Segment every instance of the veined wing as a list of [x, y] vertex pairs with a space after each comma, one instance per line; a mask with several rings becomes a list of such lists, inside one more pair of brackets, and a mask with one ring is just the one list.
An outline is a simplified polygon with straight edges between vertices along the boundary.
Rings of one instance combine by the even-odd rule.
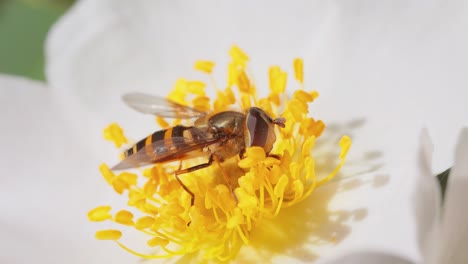
[[133, 109], [142, 113], [149, 114], [169, 118], [189, 118], [200, 117], [206, 115], [206, 113], [187, 106], [182, 105], [165, 98], [157, 96], [154, 96], [142, 93], [130, 93], [122, 96], [123, 101]]
[[156, 163], [161, 163], [198, 157], [207, 156], [211, 154], [209, 151], [204, 151], [204, 148], [212, 145], [218, 143], [221, 139], [212, 138], [206, 139], [200, 142], [196, 142], [190, 139], [182, 137], [174, 137], [160, 140], [147, 145], [136, 152], [126, 157], [118, 164], [113, 167], [112, 170], [119, 170], [135, 168]]

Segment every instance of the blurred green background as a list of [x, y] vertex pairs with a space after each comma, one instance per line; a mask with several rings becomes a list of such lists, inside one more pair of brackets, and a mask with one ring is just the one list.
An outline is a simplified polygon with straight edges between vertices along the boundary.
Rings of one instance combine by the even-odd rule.
[[73, 4], [74, 0], [0, 0], [0, 73], [19, 75], [39, 80], [44, 80], [44, 43], [48, 31], [54, 22]]

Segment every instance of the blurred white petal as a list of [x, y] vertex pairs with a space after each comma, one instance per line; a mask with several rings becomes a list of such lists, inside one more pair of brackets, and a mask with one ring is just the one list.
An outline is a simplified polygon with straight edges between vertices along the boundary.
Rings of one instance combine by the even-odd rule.
[[466, 249], [468, 244], [468, 211], [466, 205], [468, 197], [468, 128], [462, 130], [459, 138], [455, 156], [455, 163], [451, 171], [447, 186], [446, 195], [444, 203], [441, 232], [437, 238], [437, 246], [432, 250], [437, 252], [436, 258], [433, 263], [465, 263], [468, 258], [468, 253]]
[[[434, 264], [443, 263], [465, 263], [468, 258], [466, 251], [466, 245], [468, 245], [468, 231], [467, 226], [468, 214], [464, 207], [468, 191], [468, 166], [465, 162], [468, 158], [468, 129], [464, 128], [461, 132], [456, 150], [455, 163], [451, 171], [444, 204], [442, 217], [440, 213], [441, 203], [440, 188], [431, 171], [433, 147], [426, 128], [422, 130], [420, 144], [420, 157], [421, 173], [419, 177], [419, 184], [415, 194], [415, 208], [419, 242], [420, 249], [422, 253], [422, 263]], [[345, 253], [337, 257], [328, 257], [320, 263], [415, 263], [397, 256], [390, 255], [386, 252], [374, 252], [368, 249], [364, 249], [355, 253]]]
[[[177, 77], [200, 78], [191, 71], [194, 60], [202, 58], [214, 59], [222, 69], [227, 59], [226, 52], [232, 43], [239, 44], [252, 58], [252, 67], [261, 91], [266, 89], [266, 66], [277, 63], [290, 70], [292, 57], [301, 56], [305, 61], [306, 84], [320, 92], [321, 96], [313, 106], [313, 115], [331, 124], [325, 135], [351, 134], [354, 144], [342, 174], [351, 178], [329, 187], [339, 191], [329, 205], [329, 209], [342, 217], [340, 223], [353, 228], [336, 246], [323, 249], [324, 254], [338, 250], [372, 246], [416, 258], [416, 235], [411, 194], [419, 182], [418, 138], [421, 125], [425, 123], [433, 137], [435, 148], [434, 170], [441, 171], [452, 164], [451, 150], [459, 127], [468, 123], [465, 109], [468, 90], [463, 88], [468, 82], [463, 68], [468, 58], [468, 37], [463, 33], [468, 23], [465, 2], [434, 1], [425, 3], [404, 1], [383, 3], [363, 2], [323, 2], [297, 1], [286, 4], [280, 1], [192, 2], [172, 1], [168, 3], [149, 1], [88, 1], [79, 2], [52, 30], [47, 47], [47, 75], [54, 92], [61, 95], [61, 114], [70, 121], [66, 124], [81, 143], [97, 156], [109, 159], [99, 145], [101, 130], [108, 122], [117, 121], [125, 127], [128, 135], [136, 139], [149, 133], [155, 129], [149, 118], [125, 108], [119, 97], [123, 92], [136, 90], [156, 94], [166, 94]], [[355, 221], [356, 212], [369, 212], [365, 217]], [[216, 75], [220, 84], [225, 74], [221, 68]]]
[[58, 113], [60, 109], [51, 94], [49, 89], [40, 83], [19, 78], [0, 75], [0, 104], [3, 109], [0, 113], [2, 124], [2, 133], [0, 139], [2, 150], [0, 165], [2, 172], [0, 176], [0, 207], [2, 211], [0, 218], [0, 263], [97, 263], [107, 261], [114, 262], [120, 260], [128, 261], [135, 259], [119, 251], [111, 255], [105, 252], [114, 252], [115, 246], [94, 240], [94, 231], [87, 223], [86, 212], [100, 202], [107, 201], [115, 195], [108, 191], [104, 183], [96, 184], [98, 160], [85, 158], [90, 155], [71, 135], [66, 127], [65, 121]]

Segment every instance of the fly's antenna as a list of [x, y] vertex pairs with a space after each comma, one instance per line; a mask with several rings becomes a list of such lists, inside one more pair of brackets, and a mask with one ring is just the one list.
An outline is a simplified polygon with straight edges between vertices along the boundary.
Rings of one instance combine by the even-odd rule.
[[286, 119], [282, 117], [278, 118], [277, 118], [273, 120], [273, 123], [277, 125], [282, 128], [286, 127], [285, 126]]

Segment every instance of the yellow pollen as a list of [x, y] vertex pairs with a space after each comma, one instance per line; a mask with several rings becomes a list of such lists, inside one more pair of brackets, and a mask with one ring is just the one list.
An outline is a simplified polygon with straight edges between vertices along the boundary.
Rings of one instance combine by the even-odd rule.
[[348, 152], [351, 146], [351, 139], [347, 136], [343, 136], [340, 141], [339, 144], [339, 145], [341, 148], [340, 159], [345, 159]]
[[241, 105], [243, 109], [248, 109], [252, 106], [251, 102], [251, 98], [247, 95], [243, 94], [241, 96]]
[[312, 102], [315, 98], [314, 95], [303, 90], [296, 90], [293, 95], [293, 98], [295, 98], [304, 103], [308, 103]]
[[188, 93], [187, 90], [187, 80], [182, 78], [181, 78], [177, 80], [172, 91], [168, 96], [168, 99], [177, 103], [184, 105], [186, 102], [186, 97]]
[[156, 119], [157, 124], [163, 129], [165, 129], [169, 127], [170, 125], [165, 119], [159, 116], [157, 116]]
[[234, 62], [230, 62], [228, 66], [228, 73], [227, 71], [228, 77], [228, 87], [229, 87], [237, 83], [238, 75], [238, 67]]
[[135, 185], [137, 183], [138, 175], [137, 175], [133, 173], [126, 172], [122, 172], [116, 177], [126, 183], [127, 185], [132, 186], [130, 185]]
[[250, 210], [254, 210], [256, 207], [258, 203], [258, 198], [254, 195], [249, 194], [244, 190], [246, 189], [238, 188], [234, 191], [239, 201], [238, 203], [238, 207], [243, 210], [247, 211], [247, 214], [250, 214]]
[[241, 65], [242, 65], [244, 68], [249, 58], [244, 51], [243, 51], [237, 46], [233, 46], [229, 52], [230, 55], [234, 63]]
[[206, 85], [204, 82], [200, 81], [189, 81], [187, 84], [187, 92], [190, 92], [188, 93], [200, 96], [204, 96], [205, 94], [205, 89]]
[[111, 141], [115, 144], [115, 146], [119, 148], [124, 144], [128, 143], [127, 139], [124, 135], [123, 130], [117, 123], [113, 123], [108, 126], [108, 127], [104, 129], [104, 139]]
[[302, 147], [302, 151], [301, 153], [303, 157], [306, 157], [310, 155], [311, 154], [310, 151], [313, 147], [315, 143], [315, 136], [312, 136], [305, 140], [305, 141]]
[[149, 216], [145, 216], [143, 217], [138, 219], [135, 225], [136, 228], [139, 229], [145, 229], [150, 227], [155, 223], [155, 219], [153, 217]]
[[245, 190], [250, 194], [254, 194], [256, 190], [258, 190], [261, 184], [259, 181], [260, 179], [255, 177], [257, 176], [253, 173], [249, 173], [251, 172], [247, 173], [243, 176], [239, 178], [238, 183], [239, 181], [239, 186]]
[[282, 194], [283, 194], [287, 184], [288, 184], [288, 178], [287, 176], [283, 174], [279, 179], [274, 189], [274, 194], [277, 196], [282, 196]]
[[116, 240], [120, 239], [122, 235], [121, 231], [110, 229], [108, 230], [102, 230], [98, 231], [95, 233], [95, 237], [99, 240]]
[[202, 111], [207, 111], [209, 110], [209, 106], [210, 98], [206, 96], [199, 96], [192, 100], [192, 105], [193, 105], [195, 109]]
[[91, 221], [99, 222], [100, 221], [104, 221], [112, 218], [111, 214], [110, 213], [111, 207], [109, 206], [99, 206], [88, 212], [88, 219]]
[[240, 91], [245, 93], [249, 93], [253, 91], [253, 88], [247, 75], [245, 71], [241, 71], [237, 76], [237, 84], [238, 86]]
[[215, 63], [211, 61], [207, 61], [201, 60], [196, 62], [195, 61], [194, 69], [208, 74], [211, 74], [215, 65]]
[[234, 212], [233, 216], [229, 219], [227, 223], [227, 227], [228, 229], [232, 229], [238, 226], [243, 224], [244, 222], [244, 216], [241, 211], [240, 208], [236, 208], [234, 211]]
[[319, 97], [319, 93], [316, 91], [311, 91], [310, 94], [312, 95], [313, 99], [314, 100]]
[[300, 58], [296, 58], [293, 63], [294, 69], [295, 77], [298, 82], [302, 84], [303, 82], [303, 60]]
[[151, 247], [161, 246], [165, 247], [164, 246], [168, 245], [170, 241], [164, 238], [160, 237], [155, 237], [147, 241], [147, 245]]
[[106, 164], [101, 164], [99, 168], [101, 174], [104, 178], [108, 184], [112, 184], [113, 181], [115, 177], [114, 173], [112, 172]]
[[[235, 259], [242, 246], [255, 243], [255, 236], [251, 235], [257, 228], [268, 224], [265, 220], [277, 217], [282, 209], [293, 206], [309, 197], [313, 191], [333, 179], [343, 165], [352, 142], [348, 136], [343, 136], [337, 145], [342, 149], [337, 157], [338, 165], [329, 171], [317, 171], [314, 155], [319, 155], [313, 148], [327, 128], [323, 121], [310, 116], [309, 107], [319, 96], [318, 92], [304, 89], [303, 59], [295, 59], [293, 63], [295, 80], [301, 85], [298, 90], [286, 92], [289, 74], [278, 66], [268, 68], [269, 90], [265, 96], [257, 96], [257, 88], [248, 65], [249, 56], [236, 45], [229, 50], [230, 60], [227, 65], [227, 83], [220, 87], [209, 87], [207, 83], [215, 84], [213, 74], [215, 62], [203, 60], [194, 63], [194, 69], [206, 73], [207, 81], [178, 79], [167, 97], [171, 101], [206, 112], [207, 116], [200, 119], [176, 119], [172, 120], [156, 117], [156, 122], [164, 130], [178, 124], [204, 129], [202, 120], [209, 120], [211, 114], [234, 110], [244, 113], [252, 106], [260, 107], [273, 119], [283, 117], [286, 121], [283, 127], [273, 125], [276, 138], [272, 151], [266, 154], [264, 148], [256, 146], [246, 148], [244, 153], [204, 168], [179, 175], [186, 189], [194, 194], [194, 202], [192, 206], [191, 196], [173, 175], [175, 171], [199, 165], [207, 162], [208, 153], [224, 147], [209, 144], [186, 154], [200, 157], [186, 160], [155, 164], [138, 170], [113, 172], [105, 163], [98, 167], [105, 181], [117, 194], [126, 199], [126, 207], [111, 213], [111, 206], [98, 206], [88, 212], [88, 219], [93, 222], [108, 221], [112, 224], [121, 226], [125, 232], [137, 232], [146, 237], [146, 244], [134, 246], [143, 249], [139, 252], [121, 242], [122, 232], [112, 229], [97, 231], [95, 237], [101, 240], [113, 240], [123, 249], [141, 258], [156, 259], [188, 255], [200, 262], [228, 262]], [[104, 129], [104, 137], [119, 147], [128, 143], [121, 128], [114, 122]], [[207, 88], [214, 88], [216, 95], [213, 99], [207, 96]], [[279, 233], [281, 227], [274, 226], [271, 230]], [[165, 135], [166, 140], [172, 138], [170, 133]], [[224, 148], [239, 147], [234, 144]], [[295, 214], [287, 217], [300, 217]], [[153, 139], [147, 139], [148, 145]]]
[[112, 181], [112, 186], [114, 189], [118, 194], [122, 194], [125, 190], [129, 188], [128, 184], [124, 181], [120, 179], [114, 179], [116, 180]]
[[265, 160], [266, 156], [264, 149], [260, 147], [250, 147], [252, 148], [248, 148], [246, 152], [247, 157], [251, 158], [257, 161], [261, 161]]
[[114, 216], [116, 222], [120, 224], [127, 225], [134, 225], [133, 219], [133, 215], [131, 212], [124, 210], [122, 210], [117, 213], [116, 212], [115, 218]]
[[269, 69], [270, 88], [273, 93], [273, 94], [278, 95], [285, 92], [287, 80], [287, 73], [282, 71], [279, 66], [274, 66]]

